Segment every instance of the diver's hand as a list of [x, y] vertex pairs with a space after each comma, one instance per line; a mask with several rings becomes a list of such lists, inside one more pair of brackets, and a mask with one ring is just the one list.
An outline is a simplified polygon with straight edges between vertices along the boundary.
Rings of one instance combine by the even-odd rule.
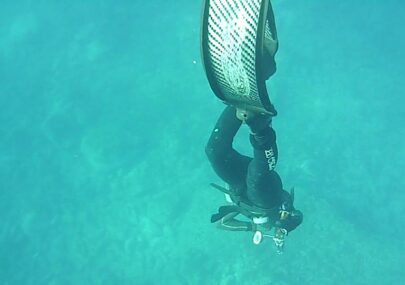
[[286, 229], [282, 228], [275, 228], [275, 234], [273, 238], [273, 240], [277, 248], [277, 252], [278, 254], [282, 254], [284, 249], [284, 246], [285, 238], [288, 233]]

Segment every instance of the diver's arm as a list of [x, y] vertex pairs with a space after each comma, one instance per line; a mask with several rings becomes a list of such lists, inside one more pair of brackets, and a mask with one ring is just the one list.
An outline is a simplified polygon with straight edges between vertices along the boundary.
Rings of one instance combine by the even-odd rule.
[[253, 226], [251, 222], [250, 222], [241, 221], [234, 218], [240, 213], [238, 213], [232, 212], [234, 213], [230, 213], [224, 217], [217, 223], [217, 227], [224, 230], [233, 231], [251, 231], [253, 230]]

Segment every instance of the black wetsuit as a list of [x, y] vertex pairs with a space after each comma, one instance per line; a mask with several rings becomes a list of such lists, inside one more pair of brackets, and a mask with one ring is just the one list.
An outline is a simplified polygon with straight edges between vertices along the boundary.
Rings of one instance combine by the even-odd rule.
[[275, 134], [274, 130], [269, 127], [263, 131], [263, 135], [260, 140], [256, 140], [254, 135], [250, 135], [250, 140], [254, 149], [254, 158], [252, 158], [242, 155], [232, 147], [233, 140], [242, 123], [236, 116], [236, 109], [231, 106], [227, 106], [222, 113], [217, 122], [212, 132], [206, 148], [206, 153], [210, 161], [215, 172], [221, 178], [229, 185], [235, 195], [245, 197], [256, 206], [264, 208], [271, 208], [280, 204], [281, 194], [283, 189], [281, 180], [278, 174], [273, 170], [277, 161], [277, 148]]
[[[250, 142], [253, 148], [253, 158], [241, 154], [233, 148], [233, 140], [242, 123], [236, 116], [236, 109], [231, 106], [227, 106], [220, 116], [212, 132], [206, 147], [206, 154], [216, 174], [229, 185], [229, 190], [239, 203], [252, 206], [255, 208], [271, 213], [269, 223], [273, 226], [285, 228], [289, 232], [297, 227], [302, 221], [302, 213], [294, 209], [290, 195], [283, 188], [281, 178], [274, 169], [277, 162], [278, 154], [275, 131], [268, 125], [261, 129], [254, 135], [250, 133]], [[229, 230], [242, 231], [247, 231], [254, 230], [252, 222], [247, 222], [234, 219], [236, 215], [229, 214], [225, 219], [221, 219], [221, 226]], [[279, 211], [283, 203], [288, 204], [289, 218], [283, 221], [279, 220]]]
[[[275, 211], [277, 217], [270, 217], [272, 226], [284, 227], [288, 232], [297, 227], [302, 221], [302, 214], [293, 208], [291, 198], [287, 192], [283, 190], [282, 182], [278, 173], [274, 170], [278, 157], [275, 132], [269, 124], [255, 131], [255, 135], [250, 134], [250, 142], [253, 147], [254, 153], [253, 158], [242, 155], [233, 148], [233, 140], [242, 123], [236, 116], [236, 108], [227, 105], [219, 118], [212, 132], [206, 148], [206, 153], [211, 164], [218, 176], [228, 184], [233, 197], [244, 204], [248, 204], [261, 209]], [[264, 50], [263, 72], [267, 79], [276, 72], [276, 65], [274, 57], [278, 49], [278, 41], [276, 27], [272, 8], [270, 0], [267, 17], [267, 25], [265, 37], [270, 39], [268, 48]], [[237, 213], [230, 213], [225, 217], [221, 219], [221, 223], [227, 230], [246, 231], [253, 230], [253, 224], [235, 219]], [[291, 213], [288, 220], [280, 222], [278, 218], [279, 208], [284, 202], [289, 204]], [[252, 131], [254, 126], [250, 125]]]

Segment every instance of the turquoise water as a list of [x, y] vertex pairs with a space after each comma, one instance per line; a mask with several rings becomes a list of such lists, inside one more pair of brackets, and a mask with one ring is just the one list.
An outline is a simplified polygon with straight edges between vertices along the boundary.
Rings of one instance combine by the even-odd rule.
[[[216, 118], [223, 106], [211, 92], [201, 65], [199, 46], [200, 1], [58, 1], [4, 0], [0, 11], [0, 285], [22, 284], [264, 284], [401, 284], [405, 281], [404, 254], [405, 149], [404, 108], [405, 37], [403, 31], [403, 1], [339, 1], [323, 0], [293, 1], [281, 0], [273, 2], [280, 41], [277, 72], [269, 86], [279, 115], [274, 121], [280, 153], [278, 168], [286, 187], [296, 186], [296, 204], [305, 214], [305, 223], [287, 238], [285, 255], [278, 256], [270, 240], [254, 247], [249, 233], [221, 232], [209, 223], [210, 216], [223, 202], [222, 195], [207, 186], [210, 181], [220, 183], [205, 158], [204, 147]], [[236, 142], [243, 152], [249, 152], [245, 128]]]

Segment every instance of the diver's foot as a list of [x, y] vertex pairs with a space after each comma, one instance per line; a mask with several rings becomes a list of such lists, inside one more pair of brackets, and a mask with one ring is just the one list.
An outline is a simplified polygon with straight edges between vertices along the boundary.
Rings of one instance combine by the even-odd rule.
[[243, 122], [245, 122], [254, 116], [256, 115], [252, 112], [251, 111], [239, 108], [236, 108], [236, 117]]
[[247, 124], [249, 126], [251, 134], [254, 135], [258, 135], [265, 130], [271, 126], [272, 118], [272, 116], [268, 114], [264, 113], [259, 113], [248, 110], [237, 108], [236, 111], [236, 117], [240, 120]]

